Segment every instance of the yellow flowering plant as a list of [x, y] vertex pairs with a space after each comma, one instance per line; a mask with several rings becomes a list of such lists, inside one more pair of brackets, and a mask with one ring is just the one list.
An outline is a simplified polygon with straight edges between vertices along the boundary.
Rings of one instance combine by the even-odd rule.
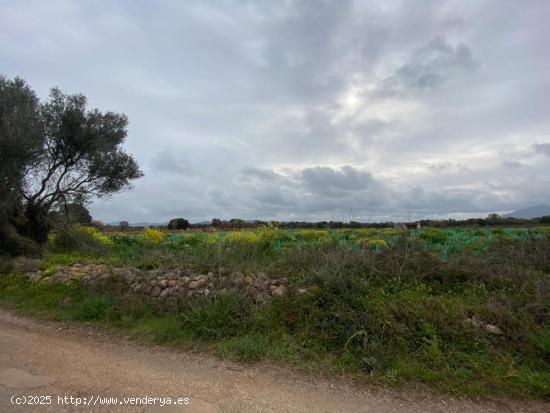
[[112, 238], [107, 235], [103, 233], [97, 228], [89, 226], [81, 226], [77, 229], [82, 233], [85, 234], [93, 240], [105, 245], [112, 246], [113, 242]]
[[167, 235], [165, 233], [158, 229], [152, 228], [146, 228], [141, 235], [141, 239], [145, 242], [151, 244], [157, 244], [161, 243], [167, 239]]

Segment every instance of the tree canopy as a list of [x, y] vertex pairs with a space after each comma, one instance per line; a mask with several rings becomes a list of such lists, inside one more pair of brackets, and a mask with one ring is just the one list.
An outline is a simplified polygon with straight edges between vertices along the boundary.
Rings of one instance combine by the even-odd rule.
[[58, 209], [64, 205], [90, 201], [94, 197], [104, 197], [131, 187], [131, 181], [143, 175], [132, 156], [124, 152], [122, 145], [127, 135], [128, 118], [123, 114], [88, 108], [86, 96], [80, 94], [68, 95], [53, 87], [46, 102], [40, 102], [36, 95], [24, 80], [17, 78], [12, 81], [0, 75], [0, 204], [5, 212], [0, 217], [0, 231], [4, 230], [0, 237], [0, 249], [6, 242], [7, 228], [15, 229], [17, 234], [39, 243], [45, 242], [51, 226], [48, 216], [51, 209]]
[[170, 229], [182, 229], [184, 230], [189, 228], [190, 224], [188, 220], [183, 218], [175, 218], [170, 220], [167, 227]]

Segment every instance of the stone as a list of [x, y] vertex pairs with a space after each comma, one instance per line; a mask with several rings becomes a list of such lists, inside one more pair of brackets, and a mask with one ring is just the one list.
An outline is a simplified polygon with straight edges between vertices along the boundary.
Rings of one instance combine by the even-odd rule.
[[258, 273], [258, 277], [257, 275], [255, 282], [254, 280], [254, 285], [257, 289], [262, 290], [267, 288], [269, 281], [267, 277], [262, 273]]
[[65, 280], [65, 276], [61, 271], [57, 271], [50, 277], [52, 282], [56, 283], [60, 283], [64, 281]]
[[484, 329], [490, 333], [496, 335], [501, 335], [503, 334], [502, 330], [498, 327], [494, 325], [490, 324], [485, 324]]
[[156, 286], [152, 291], [151, 294], [153, 297], [157, 297], [161, 292], [162, 291], [160, 287]]
[[262, 305], [263, 305], [267, 304], [270, 300], [271, 296], [267, 293], [263, 292], [261, 293], [256, 295], [255, 300], [258, 303]]
[[308, 292], [307, 288], [299, 288], [297, 291], [298, 293], [302, 295], [307, 293]]
[[503, 333], [501, 329], [499, 327], [492, 324], [486, 323], [486, 322], [482, 320], [477, 318], [475, 315], [470, 318], [467, 317], [464, 321], [464, 324], [469, 325], [473, 327], [483, 329], [492, 334], [498, 335], [502, 335]]
[[206, 278], [199, 278], [199, 279], [192, 281], [189, 283], [188, 288], [192, 290], [200, 288], [206, 284], [207, 282]]
[[472, 318], [467, 317], [464, 321], [464, 323], [473, 327], [478, 328], [482, 328], [485, 323], [481, 320], [480, 320], [475, 316], [470, 317]]
[[242, 272], [238, 271], [239, 272], [234, 272], [229, 275], [228, 280], [231, 283], [235, 285], [241, 285], [246, 284], [244, 274], [243, 276]]
[[27, 272], [35, 272], [39, 270], [41, 262], [39, 259], [33, 259], [25, 257], [20, 256], [15, 258], [12, 262], [14, 267], [14, 272], [26, 273]]
[[254, 279], [250, 276], [246, 276], [244, 282], [245, 280], [245, 283], [249, 285], [253, 285], [254, 283]]
[[31, 282], [35, 282], [39, 281], [42, 276], [41, 272], [34, 272], [29, 274], [29, 279]]
[[286, 285], [282, 284], [271, 291], [271, 295], [275, 297], [282, 298], [288, 297], [289, 293], [289, 289], [288, 288]]

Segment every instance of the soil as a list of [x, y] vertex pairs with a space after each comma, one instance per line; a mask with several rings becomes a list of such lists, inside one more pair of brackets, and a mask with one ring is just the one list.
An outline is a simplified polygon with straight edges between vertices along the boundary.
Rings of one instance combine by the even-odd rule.
[[[348, 377], [325, 377], [270, 363], [244, 365], [220, 359], [211, 354], [158, 346], [142, 345], [118, 335], [85, 325], [38, 321], [16, 315], [5, 310], [0, 310], [0, 412], [196, 412], [212, 413], [217, 412], [370, 412], [550, 412], [550, 403], [542, 401], [526, 401], [506, 399], [475, 400], [438, 394], [424, 389], [408, 389], [373, 386], [355, 383]], [[96, 397], [146, 397], [182, 398], [179, 405], [139, 404], [125, 405], [122, 399], [117, 400], [118, 405], [102, 406]], [[12, 404], [12, 396], [35, 396], [52, 396], [50, 404]], [[59, 404], [58, 396], [77, 397], [91, 405]], [[33, 401], [47, 403], [47, 398], [34, 398]]]

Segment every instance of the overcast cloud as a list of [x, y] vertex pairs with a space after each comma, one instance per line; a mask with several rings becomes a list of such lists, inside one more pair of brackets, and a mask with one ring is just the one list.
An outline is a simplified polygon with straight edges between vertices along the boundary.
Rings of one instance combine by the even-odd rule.
[[480, 216], [550, 202], [550, 24], [550, 2], [544, 0], [354, 1], [228, 1], [0, 1], [0, 71], [9, 77], [22, 76], [44, 98], [53, 85], [69, 93], [84, 92], [92, 106], [122, 112], [131, 120], [125, 149], [134, 155], [146, 175], [129, 191], [91, 204], [93, 217], [108, 222], [121, 220], [159, 222], [181, 215], [195, 222], [212, 218], [373, 220], [453, 216]]

